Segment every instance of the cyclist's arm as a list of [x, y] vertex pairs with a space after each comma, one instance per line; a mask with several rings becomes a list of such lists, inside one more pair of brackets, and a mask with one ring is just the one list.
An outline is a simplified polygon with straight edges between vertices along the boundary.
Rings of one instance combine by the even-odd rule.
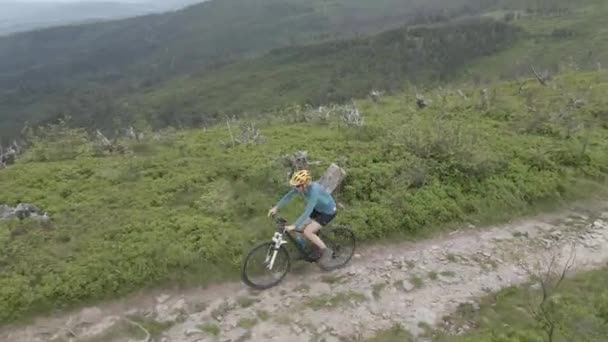
[[304, 224], [311, 214], [316, 205], [320, 195], [319, 190], [316, 188], [312, 188], [311, 191], [311, 196], [307, 203], [307, 204], [303, 213], [296, 221], [294, 225], [295, 225], [296, 229], [300, 230]]
[[281, 208], [288, 203], [295, 194], [297, 191], [296, 189], [292, 188], [288, 193], [284, 195], [282, 199], [276, 204], [276, 207], [280, 209]]

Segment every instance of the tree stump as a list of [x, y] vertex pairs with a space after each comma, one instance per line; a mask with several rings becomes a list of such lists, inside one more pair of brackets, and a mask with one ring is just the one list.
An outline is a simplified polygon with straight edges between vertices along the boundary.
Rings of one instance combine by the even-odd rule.
[[346, 176], [346, 171], [334, 163], [332, 163], [323, 175], [318, 181], [320, 185], [322, 185], [325, 190], [330, 193], [333, 193], [335, 190], [342, 182]]

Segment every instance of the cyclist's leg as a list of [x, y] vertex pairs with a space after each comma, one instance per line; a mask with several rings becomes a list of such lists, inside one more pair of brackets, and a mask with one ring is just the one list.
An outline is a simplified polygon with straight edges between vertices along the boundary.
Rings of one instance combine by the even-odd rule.
[[310, 223], [305, 227], [304, 232], [306, 238], [310, 240], [314, 245], [318, 247], [321, 255], [321, 262], [327, 262], [331, 257], [329, 256], [333, 253], [320, 238], [316, 233], [324, 226], [325, 226], [331, 222], [335, 216], [335, 213], [332, 215], [323, 214], [314, 210], [310, 217]]
[[323, 241], [316, 234], [322, 226], [317, 222], [315, 220], [311, 219], [305, 227], [302, 234], [318, 248], [322, 250], [323, 250], [327, 248]]

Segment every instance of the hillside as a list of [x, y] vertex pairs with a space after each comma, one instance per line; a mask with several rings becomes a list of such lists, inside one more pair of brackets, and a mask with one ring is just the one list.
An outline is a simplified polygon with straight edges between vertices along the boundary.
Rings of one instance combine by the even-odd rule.
[[[593, 70], [608, 63], [608, 35], [603, 31], [604, 20], [608, 13], [608, 3], [594, 3], [563, 12], [546, 14], [531, 12], [504, 11], [488, 13], [484, 17], [503, 20], [510, 13], [513, 19], [496, 23], [480, 21], [471, 18], [430, 26], [407, 27], [366, 38], [276, 50], [260, 58], [230, 65], [215, 72], [196, 74], [169, 82], [140, 96], [129, 97], [123, 100], [147, 115], [147, 121], [161, 127], [165, 125], [184, 126], [205, 124], [205, 120], [232, 115], [254, 114], [294, 104], [315, 106], [365, 97], [373, 90], [388, 92], [398, 91], [410, 85], [420, 88], [443, 82], [472, 82], [477, 84], [532, 75], [531, 67], [553, 74], [569, 70]], [[121, 113], [130, 112], [125, 107]]]
[[86, 126], [102, 125], [109, 130], [110, 117], [121, 111], [113, 99], [128, 94], [138, 94], [157, 89], [162, 83], [179, 77], [196, 76], [238, 60], [259, 55], [275, 48], [352, 38], [356, 36], [372, 34], [410, 24], [426, 24], [444, 21], [452, 17], [479, 14], [509, 0], [459, 0], [455, 1], [435, 0], [384, 0], [371, 6], [367, 0], [288, 0], [217, 0], [195, 5], [173, 13], [145, 16], [109, 22], [63, 27], [18, 34], [0, 39], [0, 113], [2, 121], [0, 136], [14, 136], [21, 128], [26, 120], [36, 123], [54, 119], [63, 114], [68, 114], [75, 118], [90, 114], [98, 122], [83, 118], [78, 122]]
[[[286, 111], [267, 123], [256, 121], [263, 139], [247, 141], [249, 122], [232, 122], [230, 131], [223, 125], [203, 130], [169, 131], [146, 135], [143, 141], [121, 141], [130, 154], [107, 154], [98, 149], [82, 131], [56, 125], [28, 136], [32, 145], [20, 162], [0, 172], [0, 202], [13, 206], [22, 201], [31, 202], [50, 214], [52, 221], [0, 220], [0, 319], [5, 322], [20, 318], [27, 314], [125, 294], [147, 286], [170, 282], [202, 284], [235, 277], [243, 252], [272, 230], [264, 213], [285, 192], [286, 170], [281, 164], [282, 156], [303, 148], [323, 164], [313, 169], [317, 178], [329, 162], [337, 161], [349, 174], [337, 197], [345, 207], [336, 222], [350, 224], [364, 243], [394, 236], [421, 237], [458, 222], [476, 224], [524, 213], [540, 205], [591, 194], [603, 188], [608, 172], [608, 97], [608, 74], [604, 72], [562, 74], [544, 87], [533, 79], [523, 87], [516, 81], [487, 86], [486, 96], [475, 86], [442, 87], [422, 93], [434, 102], [420, 111], [411, 93], [400, 93], [377, 100], [355, 100], [364, 120], [364, 126], [346, 125], [340, 108], [332, 113], [307, 112], [308, 121], [301, 121], [301, 113]], [[285, 213], [292, 219], [301, 208], [294, 202]]]
[[[0, 42], [0, 135], [6, 139], [18, 133], [26, 120], [35, 124], [70, 115], [78, 126], [102, 128], [109, 135], [118, 127], [146, 120], [154, 127], [204, 125], [226, 115], [256, 114], [294, 104], [319, 104], [328, 101], [341, 101], [364, 95], [374, 88], [384, 91], [397, 90], [409, 82], [422, 87], [430, 81], [456, 79], [479, 82], [530, 75], [530, 65], [554, 72], [573, 68], [594, 69], [608, 56], [606, 36], [603, 32], [603, 19], [608, 13], [606, 2], [594, 0], [529, 2], [513, 0], [494, 0], [467, 2], [450, 2], [453, 11], [433, 11], [437, 2], [428, 2], [421, 8], [420, 3], [386, 0], [382, 5], [367, 9], [363, 2], [322, 2], [299, 0], [278, 4], [265, 0], [234, 4], [230, 0], [197, 5], [175, 13], [72, 28], [60, 28], [16, 36]], [[524, 31], [513, 37], [511, 27], [497, 32], [482, 25], [458, 38], [473, 49], [463, 49], [455, 44], [442, 44], [450, 35], [449, 29], [442, 28], [448, 18], [470, 13], [480, 13], [489, 9], [497, 10], [483, 13], [486, 17], [504, 20]], [[342, 39], [359, 33], [371, 33], [409, 22], [424, 24], [364, 38]], [[412, 30], [433, 37], [420, 46], [404, 33]], [[448, 56], [458, 56], [447, 65], [443, 64]], [[238, 62], [243, 57], [261, 55], [257, 58]], [[243, 8], [243, 12], [230, 10], [232, 5]], [[314, 45], [313, 41], [333, 41]], [[246, 17], [239, 17], [237, 13], [247, 13]]]
[[[542, 71], [547, 71], [552, 74], [570, 70], [595, 70], [605, 68], [608, 63], [608, 36], [605, 26], [605, 19], [608, 14], [608, 2], [597, 0], [588, 1], [572, 2], [569, 9], [561, 7], [555, 11], [540, 12], [536, 15], [531, 15], [529, 10], [525, 10], [522, 6], [518, 12], [510, 12], [517, 14], [518, 18], [510, 20], [511, 24], [518, 26], [528, 33], [527, 39], [523, 39], [517, 42], [514, 47], [480, 60], [463, 69], [462, 78], [477, 81], [491, 81], [501, 79], [509, 79], [515, 76], [529, 75], [531, 65]], [[486, 17], [503, 18], [509, 15], [509, 11], [486, 12]]]
[[507, 49], [517, 41], [521, 32], [514, 27], [491, 21], [470, 20], [463, 23], [441, 25], [437, 27], [404, 28], [385, 32], [372, 37], [276, 50], [260, 58], [233, 64], [217, 71], [176, 80], [136, 97], [127, 97], [122, 103], [129, 103], [121, 111], [122, 115], [145, 113], [145, 120], [155, 127], [174, 126], [196, 126], [224, 119], [226, 115], [260, 114], [293, 104], [318, 106], [333, 103], [343, 103], [355, 98], [364, 98], [374, 89], [391, 92], [401, 90], [407, 81], [413, 84], [428, 84], [448, 80], [460, 69], [479, 58]]

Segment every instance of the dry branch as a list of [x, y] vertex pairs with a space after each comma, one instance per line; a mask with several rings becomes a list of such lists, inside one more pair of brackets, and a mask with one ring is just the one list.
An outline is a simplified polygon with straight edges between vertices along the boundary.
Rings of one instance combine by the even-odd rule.
[[129, 323], [137, 327], [143, 331], [146, 335], [145, 339], [143, 340], [146, 342], [152, 342], [152, 338], [150, 332], [144, 327], [140, 324], [130, 319], [125, 317], [124, 319]]
[[546, 86], [547, 84], [547, 78], [546, 74], [545, 76], [539, 74], [534, 67], [535, 66], [531, 66], [531, 68], [535, 76], [541, 85]]

